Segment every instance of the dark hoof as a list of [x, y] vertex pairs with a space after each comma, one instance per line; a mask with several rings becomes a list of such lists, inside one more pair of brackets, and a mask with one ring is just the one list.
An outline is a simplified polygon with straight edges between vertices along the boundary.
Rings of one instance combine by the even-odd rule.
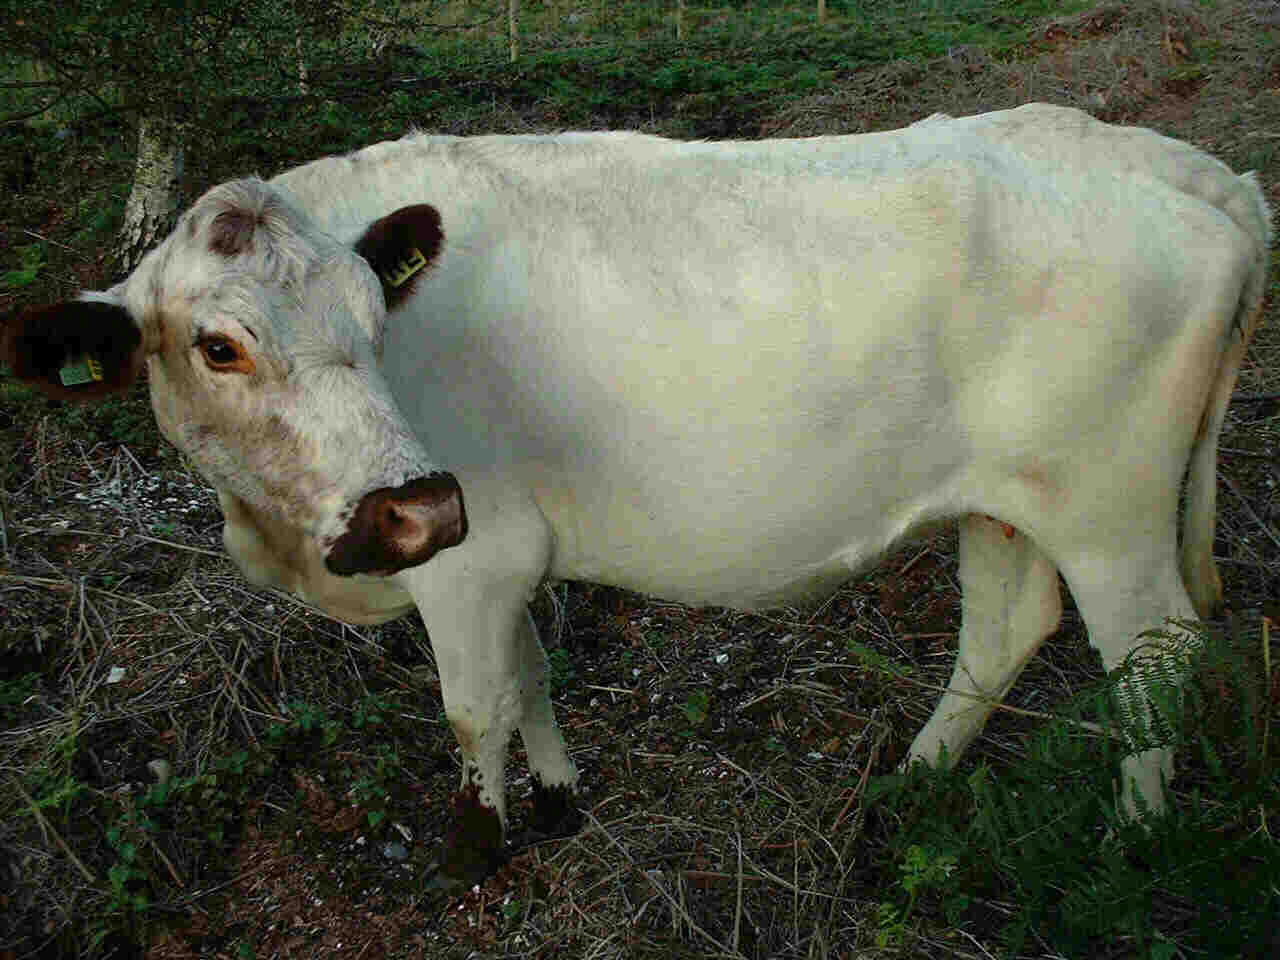
[[538, 839], [571, 836], [581, 828], [584, 818], [576, 803], [577, 798], [571, 788], [564, 786], [545, 787], [535, 778], [533, 789], [533, 802], [528, 831]]
[[427, 883], [434, 889], [450, 889], [477, 884], [497, 870], [506, 860], [501, 822], [495, 809], [480, 803], [478, 789], [471, 784], [453, 796], [453, 828], [446, 838], [443, 851], [435, 874]]
[[426, 891], [452, 896], [460, 895], [484, 881], [506, 862], [506, 857], [498, 857], [485, 864], [475, 862], [464, 864], [453, 864], [438, 860], [430, 866], [424, 887]]

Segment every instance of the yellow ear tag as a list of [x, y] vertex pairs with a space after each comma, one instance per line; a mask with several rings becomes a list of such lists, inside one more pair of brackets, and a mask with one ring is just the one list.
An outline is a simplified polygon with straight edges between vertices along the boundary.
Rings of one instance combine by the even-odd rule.
[[410, 248], [404, 258], [382, 273], [383, 278], [391, 287], [400, 287], [411, 277], [423, 269], [427, 262], [421, 252], [416, 248]]
[[101, 363], [95, 357], [85, 354], [70, 360], [58, 371], [62, 385], [68, 387], [81, 385], [94, 382], [101, 382], [104, 378]]

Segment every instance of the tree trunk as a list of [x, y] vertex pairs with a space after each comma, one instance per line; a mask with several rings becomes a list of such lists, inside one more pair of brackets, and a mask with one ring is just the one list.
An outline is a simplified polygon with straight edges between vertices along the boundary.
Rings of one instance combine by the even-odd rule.
[[518, 55], [518, 27], [517, 23], [518, 11], [518, 0], [508, 0], [508, 13], [509, 29], [510, 51], [510, 61], [513, 63], [517, 61]]
[[132, 270], [145, 253], [172, 228], [179, 202], [179, 187], [183, 171], [185, 148], [185, 128], [175, 117], [165, 114], [151, 114], [141, 116], [133, 186], [127, 202], [118, 247], [119, 266], [125, 271]]
[[295, 32], [295, 49], [298, 68], [298, 91], [300, 95], [305, 96], [309, 94], [309, 75], [302, 33], [300, 29]]

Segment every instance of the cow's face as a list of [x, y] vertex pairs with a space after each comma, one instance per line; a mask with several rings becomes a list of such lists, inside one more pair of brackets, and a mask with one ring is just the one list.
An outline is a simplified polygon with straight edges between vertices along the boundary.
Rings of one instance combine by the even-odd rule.
[[334, 575], [387, 574], [424, 562], [438, 550], [455, 545], [467, 534], [462, 492], [453, 476], [436, 466], [407, 425], [377, 369], [388, 302], [394, 306], [438, 254], [442, 241], [438, 217], [430, 207], [407, 208], [373, 225], [354, 250], [321, 233], [272, 186], [252, 179], [223, 185], [207, 193], [126, 281], [108, 291], [20, 316], [5, 332], [5, 357], [18, 375], [62, 396], [94, 397], [128, 385], [145, 361], [153, 404], [163, 435], [190, 457], [222, 494], [301, 535], [300, 543]]

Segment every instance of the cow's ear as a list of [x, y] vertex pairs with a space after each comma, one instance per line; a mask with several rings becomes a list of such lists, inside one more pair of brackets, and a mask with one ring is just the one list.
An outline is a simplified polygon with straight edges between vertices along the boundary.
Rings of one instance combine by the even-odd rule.
[[443, 246], [444, 236], [439, 212], [431, 205], [421, 204], [404, 207], [372, 223], [355, 245], [355, 251], [369, 263], [381, 282], [387, 309], [392, 311], [410, 296], [423, 273], [436, 261]]
[[17, 378], [55, 397], [67, 399], [93, 399], [126, 389], [136, 378], [144, 358], [142, 333], [128, 311], [118, 304], [99, 300], [78, 300], [26, 311], [12, 318], [5, 324], [0, 341], [0, 354]]

